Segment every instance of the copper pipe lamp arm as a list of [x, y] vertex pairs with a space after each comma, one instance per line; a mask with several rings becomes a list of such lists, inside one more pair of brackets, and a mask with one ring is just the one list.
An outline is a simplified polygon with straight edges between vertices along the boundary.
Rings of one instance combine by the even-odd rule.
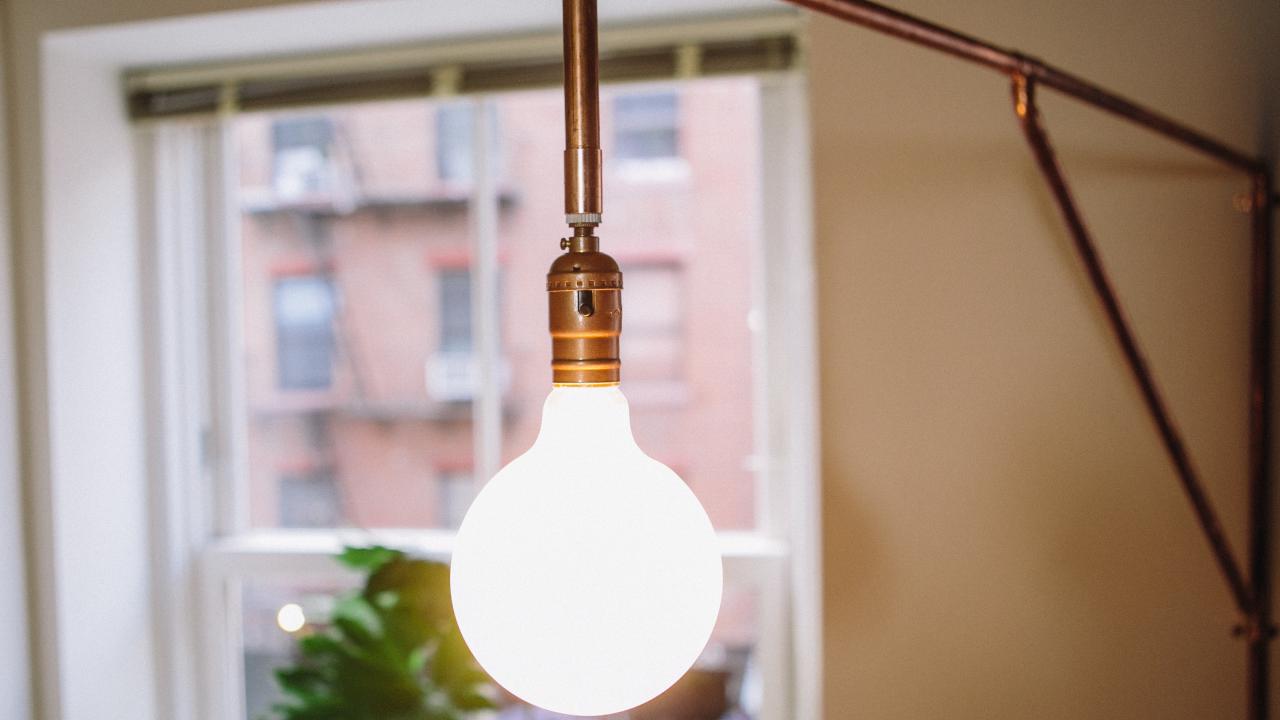
[[1266, 165], [1261, 159], [1242, 152], [1225, 143], [1130, 100], [1037, 59], [868, 0], [784, 0], [790, 3], [963, 59], [1009, 75], [1020, 74], [1066, 95], [1123, 118], [1250, 174], [1266, 169]]
[[602, 218], [602, 152], [600, 147], [598, 45], [598, 22], [596, 0], [563, 0], [563, 17], [565, 116], [566, 143], [564, 156], [566, 221], [578, 235], [589, 235], [591, 229], [600, 223]]
[[561, 240], [562, 254], [554, 262], [547, 276], [549, 327], [552, 343], [552, 380], [554, 385], [571, 386], [616, 385], [620, 380], [620, 351], [622, 274], [615, 260], [599, 250], [599, 241], [593, 230], [602, 220], [602, 163], [599, 122], [598, 22], [596, 0], [563, 0], [565, 131], [564, 177], [566, 222], [573, 230], [572, 236]]
[[[1015, 108], [1025, 136], [1057, 204], [1147, 408], [1237, 606], [1245, 618], [1239, 634], [1247, 639], [1247, 718], [1265, 720], [1270, 717], [1270, 641], [1277, 632], [1272, 622], [1272, 491], [1271, 460], [1273, 247], [1274, 229], [1271, 204], [1278, 201], [1268, 158], [1245, 153], [1218, 139], [1039, 60], [868, 0], [785, 0], [789, 3], [996, 70], [1013, 79]], [[1038, 116], [1034, 94], [1036, 85], [1047, 87], [1137, 125], [1248, 174], [1254, 185], [1248, 205], [1252, 225], [1250, 337], [1248, 577], [1236, 558], [1120, 306]]]
[[1118, 298], [1042, 124], [1035, 94], [1036, 82], [1034, 78], [1014, 73], [1012, 81], [1014, 110], [1029, 145], [1059, 209], [1079, 257], [1139, 391], [1196, 517], [1203, 531], [1239, 611], [1245, 617], [1252, 617], [1255, 607], [1253, 594], [1195, 467]]

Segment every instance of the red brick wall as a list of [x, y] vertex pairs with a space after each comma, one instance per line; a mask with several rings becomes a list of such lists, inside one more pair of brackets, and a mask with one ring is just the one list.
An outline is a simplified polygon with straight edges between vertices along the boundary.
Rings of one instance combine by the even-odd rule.
[[[355, 210], [335, 213], [322, 196], [310, 213], [282, 207], [271, 199], [272, 152], [270, 116], [244, 116], [239, 123], [241, 181], [246, 204], [258, 208], [243, 219], [246, 362], [249, 399], [251, 514], [256, 527], [279, 524], [278, 487], [281, 473], [328, 464], [339, 478], [345, 521], [360, 526], [429, 526], [435, 523], [440, 496], [433, 481], [439, 473], [469, 468], [473, 451], [467, 407], [441, 404], [430, 397], [424, 381], [424, 362], [439, 346], [437, 269], [465, 266], [469, 254], [465, 190], [436, 178], [434, 105], [421, 100], [328, 109], [336, 128], [333, 160], [352, 190], [337, 194]], [[746, 464], [752, 451], [751, 339], [748, 324], [758, 181], [758, 101], [754, 80], [716, 80], [685, 85], [680, 93], [680, 152], [685, 168], [668, 163], [663, 178], [624, 163], [607, 162], [604, 246], [627, 268], [656, 262], [679, 269], [681, 384], [661, 387], [627, 382], [627, 334], [623, 335], [623, 388], [631, 400], [635, 433], [642, 447], [680, 472], [702, 499], [718, 528], [744, 528], [754, 523], [754, 479]], [[549, 341], [546, 335], [544, 276], [562, 236], [562, 102], [558, 90], [507, 95], [497, 99], [504, 203], [500, 216], [502, 354], [512, 373], [504, 407], [504, 461], [525, 450], [537, 432], [542, 401], [549, 389]], [[341, 298], [334, 383], [327, 391], [282, 391], [277, 388], [272, 283], [283, 274], [330, 272]], [[328, 438], [309, 439], [300, 409], [323, 414]], [[602, 128], [607, 159], [612, 139], [611, 90], [605, 89]]]

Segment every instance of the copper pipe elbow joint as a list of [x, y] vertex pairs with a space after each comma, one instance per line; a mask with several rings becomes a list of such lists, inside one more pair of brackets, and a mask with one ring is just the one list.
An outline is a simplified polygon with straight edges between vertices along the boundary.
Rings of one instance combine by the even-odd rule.
[[585, 385], [618, 384], [620, 377], [619, 341], [622, 317], [621, 295], [622, 275], [614, 258], [598, 251], [598, 239], [593, 236], [575, 236], [567, 241], [569, 251], [554, 260], [547, 277], [549, 304], [549, 328], [551, 332], [553, 385]]

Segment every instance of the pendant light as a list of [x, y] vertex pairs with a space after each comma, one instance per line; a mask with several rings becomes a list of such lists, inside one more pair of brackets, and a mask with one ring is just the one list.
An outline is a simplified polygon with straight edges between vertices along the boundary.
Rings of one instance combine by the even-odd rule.
[[594, 229], [602, 220], [596, 0], [563, 0], [566, 126], [565, 178], [567, 223], [572, 229], [548, 275], [553, 387], [544, 405], [541, 430], [532, 447], [497, 473], [475, 499], [457, 533], [452, 561], [451, 592], [458, 625], [473, 655], [496, 682], [526, 702], [558, 713], [589, 716], [615, 713], [640, 705], [666, 690], [690, 668], [708, 641], [722, 600], [722, 564], [711, 522], [691, 490], [672, 470], [644, 454], [632, 437], [628, 404], [619, 387], [622, 273], [614, 259], [600, 251]]

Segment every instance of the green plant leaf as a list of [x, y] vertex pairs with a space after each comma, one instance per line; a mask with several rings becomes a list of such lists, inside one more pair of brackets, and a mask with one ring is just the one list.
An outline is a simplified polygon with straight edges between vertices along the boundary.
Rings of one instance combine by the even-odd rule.
[[487, 695], [474, 691], [467, 691], [450, 696], [452, 701], [459, 709], [476, 711], [492, 709], [496, 708], [496, 704], [492, 698]]
[[328, 634], [322, 633], [316, 633], [300, 639], [298, 644], [301, 654], [305, 657], [316, 659], [326, 656], [330, 656], [340, 654], [340, 641]]
[[394, 559], [403, 557], [403, 552], [382, 546], [360, 547], [346, 546], [338, 557], [339, 562], [349, 568], [373, 573], [380, 567]]
[[374, 594], [371, 599], [374, 606], [383, 611], [390, 610], [400, 603], [400, 595], [397, 591], [391, 590], [384, 590]]
[[279, 669], [275, 673], [278, 685], [285, 694], [296, 696], [300, 698], [309, 697], [323, 692], [326, 688], [328, 678], [318, 669], [300, 666], [296, 667]]
[[448, 565], [409, 558], [399, 551], [375, 547], [346, 549], [340, 559], [347, 566], [363, 570], [368, 575], [363, 589], [337, 598], [328, 628], [298, 639], [298, 660], [275, 675], [286, 700], [273, 708], [273, 720], [466, 720], [482, 710], [495, 707], [496, 688], [471, 656], [457, 628], [449, 596]]
[[360, 596], [342, 598], [335, 605], [332, 616], [331, 621], [354, 640], [373, 641], [383, 633], [383, 625], [381, 617], [373, 605]]
[[415, 676], [419, 676], [423, 674], [431, 657], [431, 653], [426, 646], [421, 646], [411, 651], [408, 657], [408, 663], [407, 668], [410, 674]]

